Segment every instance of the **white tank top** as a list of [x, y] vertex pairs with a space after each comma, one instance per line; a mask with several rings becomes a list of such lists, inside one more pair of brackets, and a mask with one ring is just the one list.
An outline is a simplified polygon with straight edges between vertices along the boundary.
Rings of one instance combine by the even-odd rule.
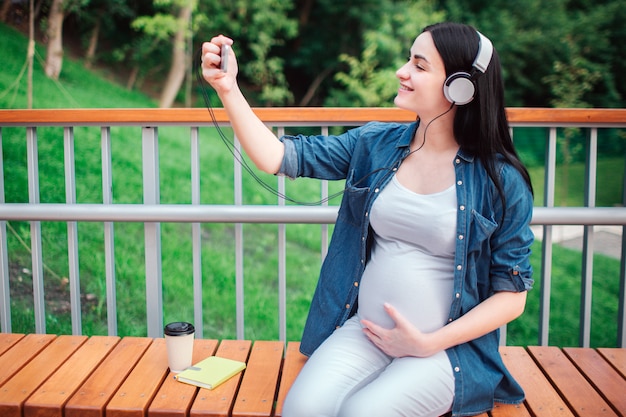
[[453, 288], [457, 199], [454, 185], [442, 192], [425, 195], [415, 193], [402, 186], [394, 176], [375, 201], [370, 214], [370, 220], [374, 235], [371, 257], [364, 271], [359, 291], [358, 315], [363, 319], [367, 319], [387, 328], [394, 328], [394, 323], [384, 311], [383, 304], [387, 301], [423, 332], [431, 332], [445, 325], [448, 318]]

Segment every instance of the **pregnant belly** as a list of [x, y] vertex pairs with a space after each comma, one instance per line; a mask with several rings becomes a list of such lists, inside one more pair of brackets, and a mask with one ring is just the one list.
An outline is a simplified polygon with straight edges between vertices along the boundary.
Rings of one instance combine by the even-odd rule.
[[383, 304], [388, 303], [392, 305], [414, 325], [423, 332], [431, 332], [441, 327], [447, 322], [453, 291], [453, 260], [434, 257], [418, 251], [403, 251], [399, 253], [373, 253], [362, 278], [359, 293], [358, 313], [361, 318], [369, 320], [387, 328], [394, 328], [394, 323], [384, 310]]

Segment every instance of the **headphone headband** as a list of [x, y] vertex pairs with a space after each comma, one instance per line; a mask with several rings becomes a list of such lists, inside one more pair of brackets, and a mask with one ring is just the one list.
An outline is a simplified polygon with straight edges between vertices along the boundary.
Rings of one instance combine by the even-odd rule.
[[479, 32], [476, 31], [479, 37], [479, 46], [477, 54], [472, 66], [482, 73], [485, 73], [490, 62], [492, 57], [493, 51], [493, 46], [490, 40]]

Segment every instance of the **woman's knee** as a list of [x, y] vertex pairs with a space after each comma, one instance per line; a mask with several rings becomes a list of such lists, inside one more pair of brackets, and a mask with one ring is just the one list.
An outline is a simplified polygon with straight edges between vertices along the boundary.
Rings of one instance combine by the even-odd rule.
[[283, 417], [324, 417], [333, 415], [333, 411], [329, 407], [330, 398], [321, 398], [317, 394], [316, 390], [307, 391], [292, 388], [288, 393], [283, 404]]

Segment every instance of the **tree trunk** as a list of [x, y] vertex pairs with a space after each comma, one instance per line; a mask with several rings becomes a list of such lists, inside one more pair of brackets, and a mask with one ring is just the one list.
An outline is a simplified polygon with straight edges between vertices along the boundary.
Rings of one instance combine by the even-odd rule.
[[188, 1], [186, 5], [181, 8], [179, 15], [179, 28], [174, 38], [173, 47], [172, 64], [160, 98], [159, 106], [162, 108], [168, 108], [172, 106], [184, 80], [187, 66], [186, 53], [186, 38], [189, 32], [189, 27], [192, 11], [192, 2]]
[[133, 67], [129, 75], [126, 85], [127, 90], [131, 90], [133, 89], [139, 73], [139, 66], [134, 66], [136, 67]]
[[34, 23], [35, 19], [34, 12], [34, 0], [29, 0], [29, 40], [27, 54], [28, 71], [27, 88], [27, 108], [32, 110], [33, 106], [33, 69], [35, 50], [35, 34]]
[[12, 0], [4, 0], [2, 6], [0, 10], [0, 21], [4, 22], [8, 22], [8, 14], [12, 4]]
[[101, 19], [98, 17], [92, 31], [85, 57], [85, 68], [89, 69], [92, 68], [97, 48], [101, 23]]
[[48, 17], [48, 28], [47, 33], [48, 41], [47, 54], [45, 66], [45, 73], [49, 78], [58, 79], [62, 68], [63, 60], [62, 30], [64, 17], [63, 0], [53, 0]]

